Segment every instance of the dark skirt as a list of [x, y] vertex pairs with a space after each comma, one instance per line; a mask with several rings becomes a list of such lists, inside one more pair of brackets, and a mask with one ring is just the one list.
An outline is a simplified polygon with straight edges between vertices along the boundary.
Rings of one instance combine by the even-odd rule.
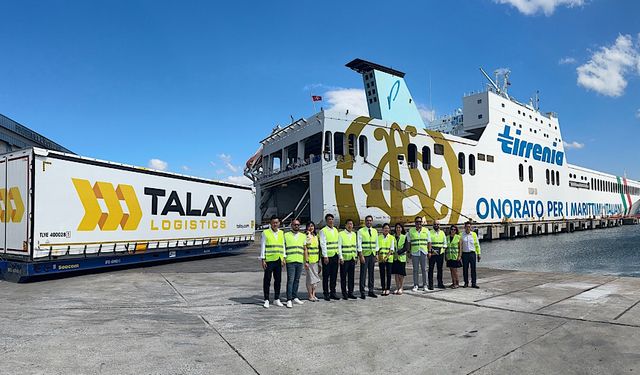
[[447, 260], [446, 262], [446, 266], [449, 268], [458, 268], [462, 267], [462, 265], [461, 261], [455, 260]]
[[406, 276], [406, 262], [402, 262], [396, 260], [392, 263], [392, 267], [391, 272], [393, 274], [399, 275]]

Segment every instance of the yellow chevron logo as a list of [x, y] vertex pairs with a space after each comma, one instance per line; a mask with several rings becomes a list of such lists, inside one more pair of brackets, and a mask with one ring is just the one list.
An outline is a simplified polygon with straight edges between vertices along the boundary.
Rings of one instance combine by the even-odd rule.
[[21, 222], [24, 215], [24, 204], [18, 187], [11, 187], [8, 191], [4, 188], [0, 189], [0, 202], [2, 203], [2, 207], [0, 207], [0, 222], [10, 222], [17, 223]]
[[[88, 180], [72, 178], [74, 186], [85, 211], [85, 214], [78, 227], [78, 231], [94, 231], [97, 225], [101, 231], [114, 231], [119, 227], [126, 231], [136, 230], [142, 217], [142, 213], [140, 205], [133, 186], [124, 184], [120, 184], [115, 187], [112, 183], [96, 181], [93, 187]], [[98, 200], [103, 200], [107, 212], [103, 212]], [[124, 212], [121, 202], [123, 200], [128, 212]]]

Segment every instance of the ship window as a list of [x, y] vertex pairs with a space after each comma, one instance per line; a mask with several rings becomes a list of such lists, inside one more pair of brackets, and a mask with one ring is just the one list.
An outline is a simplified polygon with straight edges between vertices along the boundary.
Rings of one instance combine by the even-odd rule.
[[546, 184], [549, 185], [550, 183], [550, 174], [549, 169], [546, 169]]
[[556, 183], [559, 187], [560, 183], [560, 175], [559, 171], [556, 171]]
[[521, 112], [522, 111], [518, 110], [518, 114], [521, 114]]
[[382, 188], [382, 181], [379, 179], [372, 179], [370, 182], [370, 186], [371, 190], [381, 190]]
[[474, 154], [470, 154], [469, 157], [469, 172], [471, 176], [475, 175], [476, 169], [476, 163], [475, 156]]
[[481, 153], [478, 153], [477, 157], [479, 161], [485, 161], [485, 154]]
[[593, 191], [594, 188], [594, 180], [595, 179], [591, 178], [591, 182], [590, 186]]
[[478, 116], [478, 119], [482, 119], [483, 117], [482, 113], [481, 115], [480, 113]]
[[355, 158], [356, 154], [356, 135], [354, 134], [349, 134], [348, 137], [348, 154], [353, 157]]
[[502, 118], [502, 122], [504, 123], [505, 122], [505, 118]]
[[282, 154], [281, 150], [277, 152], [272, 154], [271, 157], [271, 171], [274, 172], [279, 172], [281, 168]]
[[304, 158], [306, 162], [313, 163], [319, 161], [321, 152], [322, 138], [322, 134], [323, 133], [319, 132], [309, 137], [304, 140]]
[[344, 156], [344, 133], [340, 132], [335, 132], [334, 135], [334, 155], [337, 156], [339, 155]]
[[373, 103], [373, 99], [369, 99], [369, 102], [370, 104]]
[[502, 105], [503, 109], [505, 106], [505, 104], [503, 102]]
[[413, 169], [417, 168], [417, 146], [414, 144], [410, 143], [408, 146], [407, 154], [408, 164], [409, 168]]
[[533, 175], [533, 167], [531, 166], [528, 167], [529, 180], [532, 184], [534, 178]]
[[465, 172], [465, 157], [464, 153], [460, 152], [458, 155], [458, 166], [460, 174], [464, 174]]
[[519, 179], [520, 181], [524, 181], [524, 168], [522, 164], [519, 164], [518, 171], [519, 169]]
[[487, 155], [486, 157], [486, 161], [492, 163], [494, 162], [494, 156], [492, 155]]
[[555, 185], [555, 175], [554, 171], [550, 171], [551, 179], [551, 185]]
[[477, 102], [477, 104], [481, 104], [482, 103], [482, 99], [478, 99]]
[[323, 152], [324, 158], [327, 162], [331, 160], [332, 142], [332, 135], [330, 131], [325, 131], [324, 147]]
[[376, 102], [377, 102], [377, 97], [373, 97], [373, 101]]
[[434, 144], [434, 153], [438, 155], [444, 155], [444, 146], [441, 144], [436, 144], [438, 143]]
[[431, 152], [429, 147], [425, 145], [422, 149], [422, 161], [423, 169], [428, 170], [430, 169], [431, 165]]
[[359, 138], [359, 146], [358, 150], [359, 152], [359, 156], [366, 158], [368, 153], [367, 144], [367, 140], [366, 136], [362, 135]]

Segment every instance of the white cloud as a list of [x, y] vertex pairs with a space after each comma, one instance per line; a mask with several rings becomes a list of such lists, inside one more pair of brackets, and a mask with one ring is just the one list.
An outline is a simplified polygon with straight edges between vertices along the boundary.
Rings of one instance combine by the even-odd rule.
[[610, 46], [605, 46], [593, 53], [589, 62], [577, 68], [578, 77], [577, 80], [578, 85], [606, 96], [618, 97], [622, 95], [627, 85], [628, 76], [636, 74], [640, 74], [640, 51], [638, 47], [634, 45], [632, 36], [628, 35], [619, 35], [614, 44]]
[[253, 185], [253, 182], [247, 177], [243, 175], [238, 175], [240, 176], [227, 176], [226, 181], [237, 184], [248, 185]]
[[218, 169], [215, 171], [217, 175], [221, 175], [225, 174], [225, 170], [223, 169]]
[[155, 159], [150, 159], [148, 163], [148, 168], [154, 169], [162, 171], [166, 171], [168, 168], [168, 163], [162, 160], [153, 158]]
[[574, 58], [572, 57], [564, 57], [560, 59], [558, 63], [561, 65], [565, 65], [574, 64], [578, 61]]
[[426, 126], [428, 124], [435, 119], [435, 110], [431, 109], [425, 105], [420, 104], [416, 103], [417, 105], [418, 110]]
[[640, 119], [640, 110], [639, 108], [636, 112], [636, 118]]
[[190, 171], [191, 170], [190, 167], [184, 165], [180, 167], [182, 168], [181, 169], [186, 172]]
[[529, 16], [542, 12], [547, 16], [552, 15], [557, 7], [562, 6], [572, 7], [585, 5], [585, 0], [493, 0], [497, 3], [502, 4], [509, 4], [522, 13]]
[[583, 143], [575, 142], [577, 141], [569, 142], [563, 141], [564, 148], [567, 149], [580, 149], [584, 148], [585, 144]]
[[[228, 154], [222, 153], [218, 155], [219, 158], [227, 169], [232, 173], [237, 173], [240, 169], [240, 167], [232, 164], [232, 157]], [[212, 165], [216, 165], [213, 162]]]
[[364, 89], [348, 88], [339, 88], [325, 92], [323, 99], [328, 102], [330, 106], [326, 109], [341, 112], [345, 112], [348, 110], [350, 114], [369, 116], [365, 93]]

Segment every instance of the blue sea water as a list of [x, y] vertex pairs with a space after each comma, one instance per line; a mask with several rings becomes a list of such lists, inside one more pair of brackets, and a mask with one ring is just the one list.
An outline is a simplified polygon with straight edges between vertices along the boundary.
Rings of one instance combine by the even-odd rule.
[[515, 239], [511, 240], [499, 240], [482, 242], [482, 257], [480, 266], [495, 268], [531, 271], [585, 273], [640, 277], [640, 225], [629, 225], [620, 227]]

